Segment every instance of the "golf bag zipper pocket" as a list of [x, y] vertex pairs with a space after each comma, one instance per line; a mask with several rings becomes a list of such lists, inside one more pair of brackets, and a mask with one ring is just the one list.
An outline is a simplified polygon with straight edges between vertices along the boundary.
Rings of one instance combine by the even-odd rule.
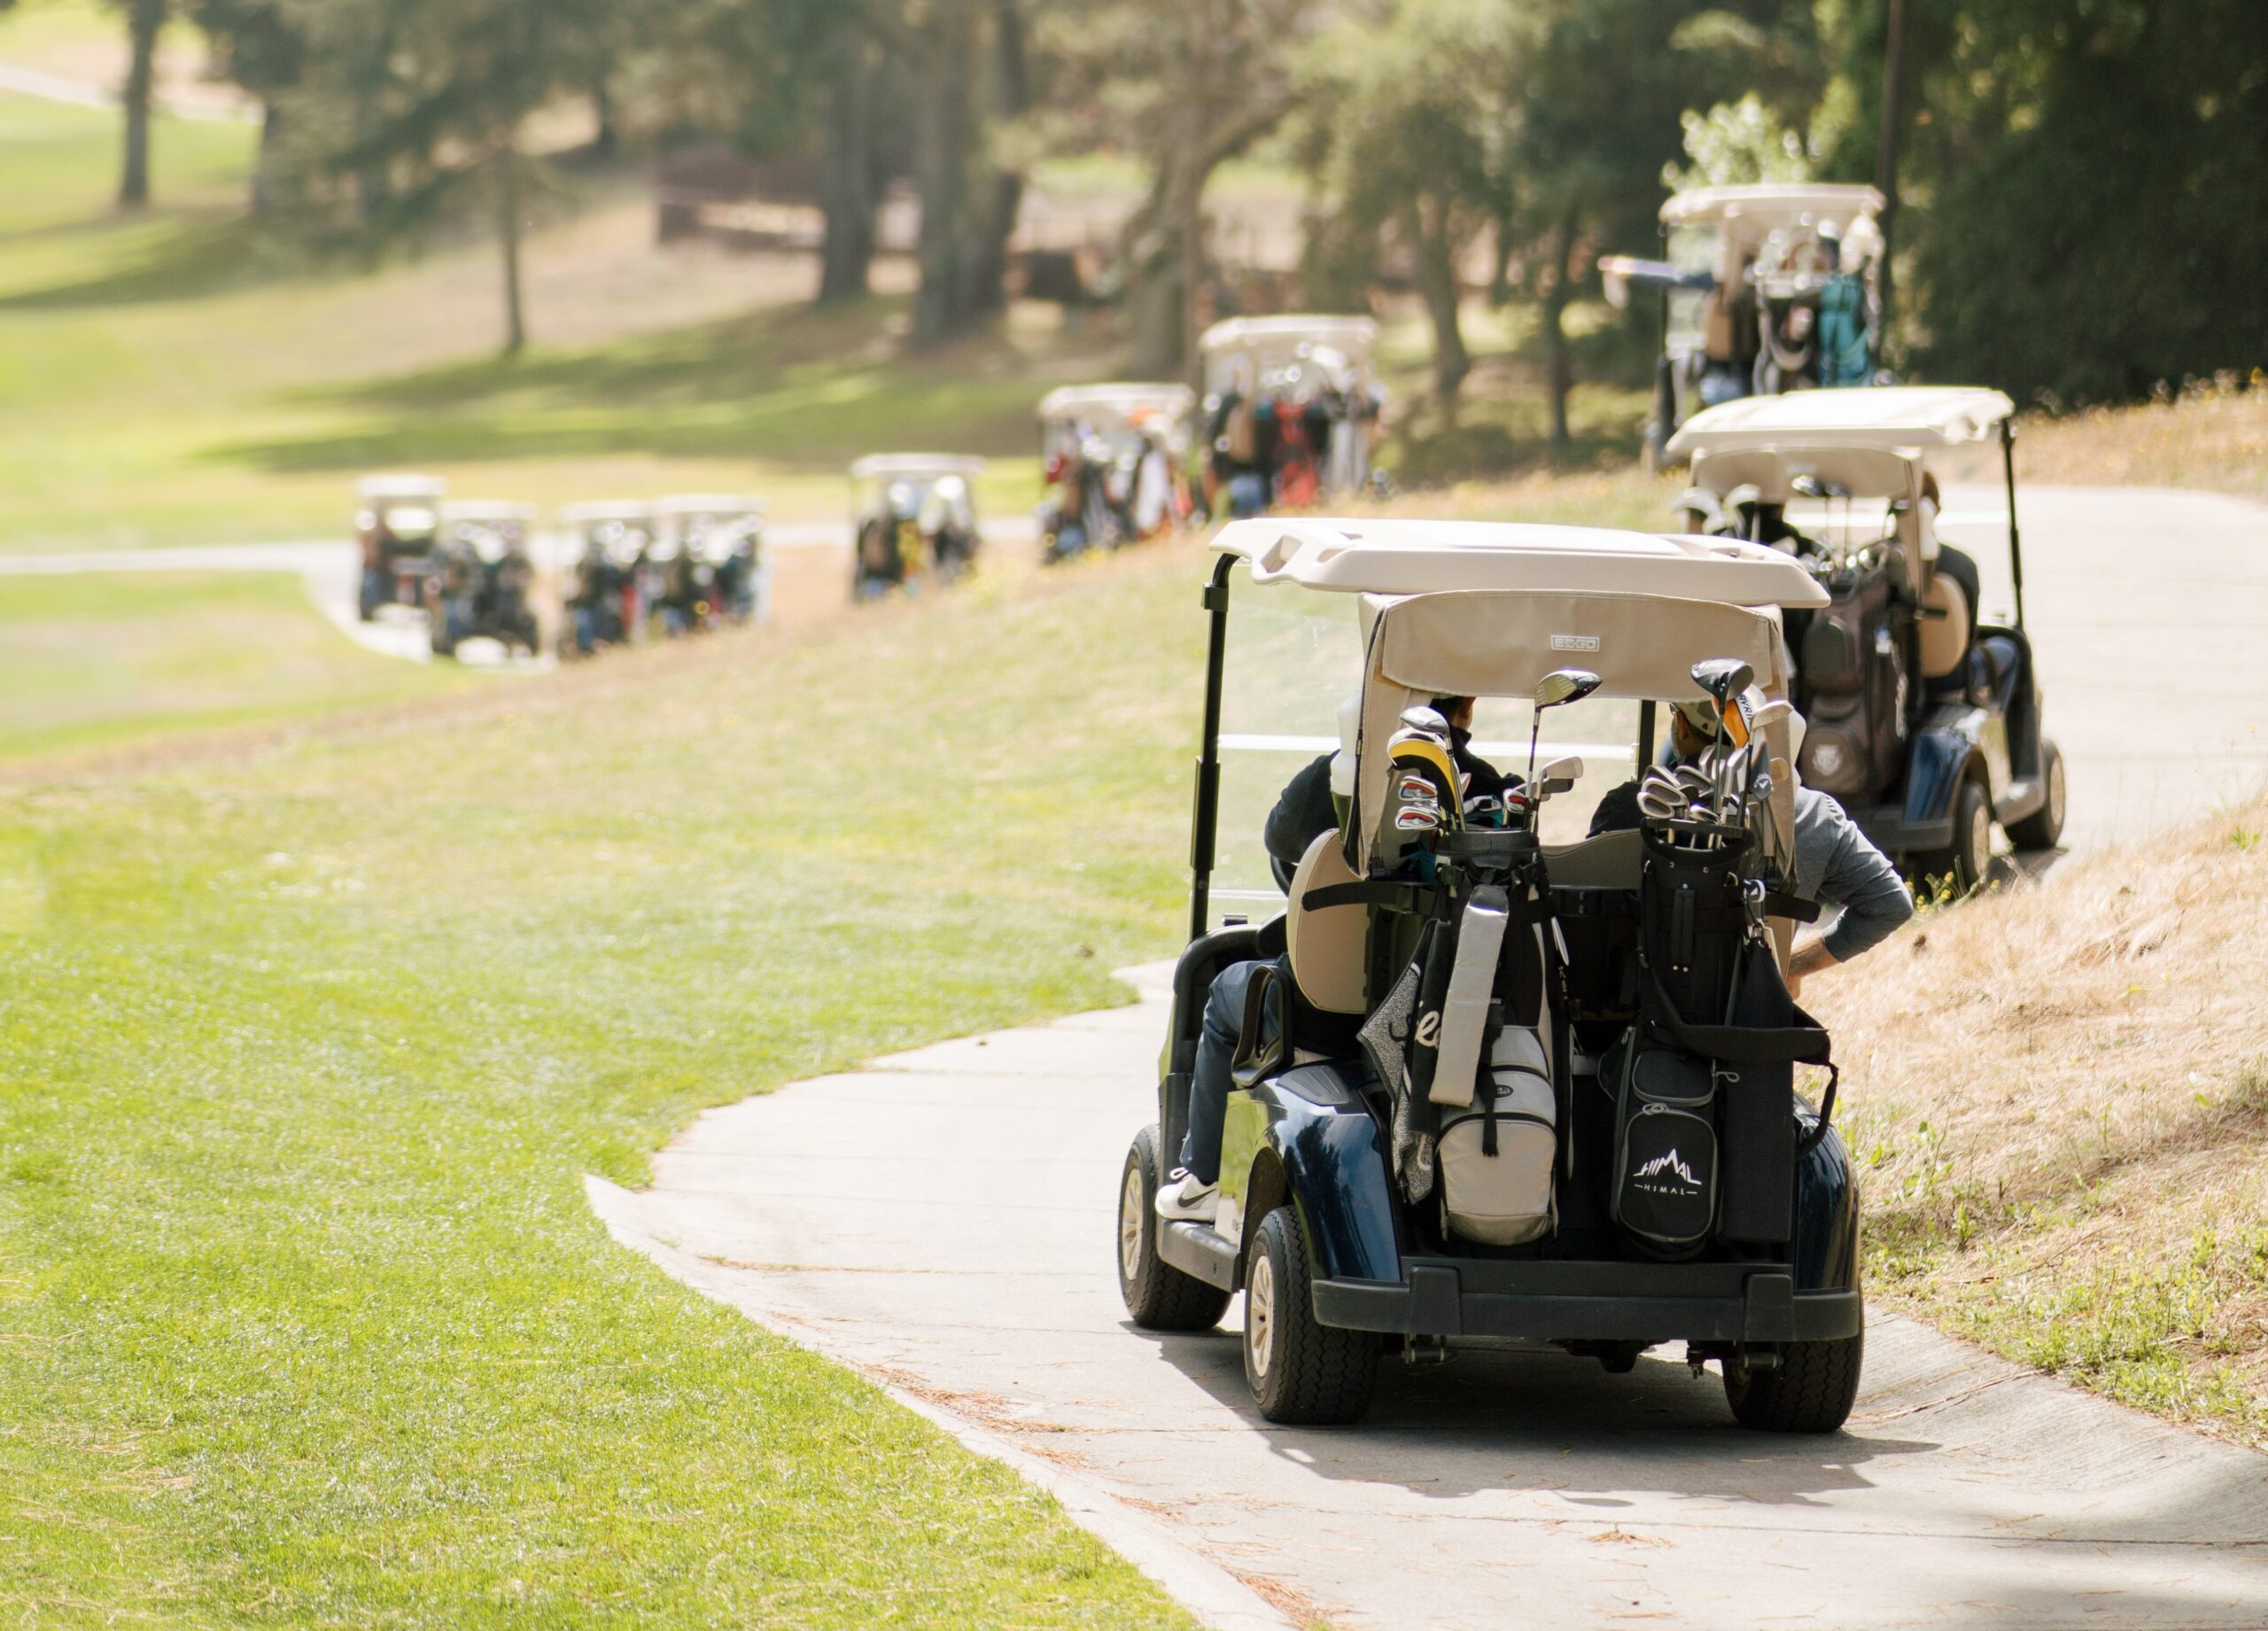
[[1555, 1184], [1558, 1154], [1557, 1097], [1551, 1079], [1547, 1047], [1534, 1029], [1511, 1026], [1495, 1037], [1484, 1087], [1470, 1107], [1444, 1115], [1437, 1144], [1441, 1215], [1446, 1232], [1483, 1245], [1511, 1246], [1529, 1243], [1554, 1232], [1557, 1216]]
[[1683, 1252], [1701, 1245], [1714, 1226], [1718, 1207], [1718, 1152], [1714, 1069], [1710, 1061], [1676, 1049], [1627, 1047], [1616, 1116], [1615, 1167], [1610, 1205], [1615, 1221], [1643, 1243], [1659, 1251]]

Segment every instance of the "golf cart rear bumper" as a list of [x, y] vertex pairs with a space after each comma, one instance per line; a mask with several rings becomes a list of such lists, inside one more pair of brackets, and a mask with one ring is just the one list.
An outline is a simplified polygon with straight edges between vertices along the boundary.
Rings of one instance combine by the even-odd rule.
[[1858, 1334], [1864, 1320], [1861, 1294], [1856, 1288], [1799, 1291], [1785, 1267], [1751, 1264], [1641, 1264], [1420, 1260], [1411, 1262], [1406, 1281], [1317, 1280], [1312, 1288], [1316, 1316], [1326, 1326], [1391, 1333], [1443, 1337], [1483, 1336], [1553, 1341], [1714, 1341], [1753, 1343], [1836, 1340]]
[[1853, 812], [1854, 818], [1868, 839], [1890, 857], [1941, 852], [1951, 849], [1953, 842], [1953, 822], [1950, 815], [1937, 819], [1908, 819], [1900, 806], [1881, 806]]

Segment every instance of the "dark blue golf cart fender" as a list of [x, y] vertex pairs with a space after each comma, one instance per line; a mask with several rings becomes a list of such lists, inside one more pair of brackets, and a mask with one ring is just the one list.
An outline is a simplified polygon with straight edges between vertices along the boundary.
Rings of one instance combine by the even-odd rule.
[[[1389, 1175], [1385, 1130], [1362, 1099], [1363, 1073], [1359, 1067], [1324, 1063], [1302, 1066], [1230, 1097], [1223, 1136], [1221, 1210], [1214, 1231], [1177, 1227], [1160, 1232], [1160, 1254], [1179, 1268], [1225, 1290], [1239, 1289], [1255, 1230], [1269, 1212], [1287, 1202], [1298, 1212], [1309, 1247], [1310, 1273], [1318, 1285], [1402, 1290], [1411, 1279], [1409, 1238]], [[1839, 1138], [1830, 1129], [1801, 1161], [1797, 1172], [1796, 1239], [1785, 1266], [1720, 1264], [1707, 1270], [1736, 1292], [1744, 1275], [1762, 1269], [1786, 1275], [1798, 1298], [1825, 1293], [1837, 1304], [1836, 1316], [1857, 1317], [1859, 1198], [1852, 1165]], [[1586, 1265], [1569, 1262], [1542, 1272], [1578, 1278], [1604, 1267], [1632, 1281], [1630, 1291], [1672, 1291], [1694, 1271], [1689, 1265]], [[1805, 1135], [1817, 1129], [1816, 1115], [1806, 1106], [1798, 1119]], [[1478, 1280], [1497, 1259], [1468, 1264], [1468, 1278]]]
[[2047, 798], [2041, 713], [2029, 639], [2020, 629], [1981, 625], [1976, 633], [1980, 645], [1988, 641], [2012, 658], [1992, 688], [1936, 702], [1910, 741], [1903, 805], [1889, 805], [1853, 812], [1870, 839], [1891, 856], [1935, 853], [1949, 849], [1954, 842], [1955, 807], [1961, 786], [1973, 780], [1984, 787], [1992, 819], [2005, 827], [2033, 815]]

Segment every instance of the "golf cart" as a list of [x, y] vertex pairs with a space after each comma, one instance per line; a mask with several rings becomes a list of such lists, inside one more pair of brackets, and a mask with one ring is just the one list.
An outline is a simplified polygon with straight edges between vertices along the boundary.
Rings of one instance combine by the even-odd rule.
[[[1118, 1271], [1132, 1322], [1149, 1331], [1208, 1330], [1243, 1290], [1245, 1371], [1261, 1415], [1276, 1423], [1351, 1423], [1365, 1411], [1382, 1351], [1425, 1360], [1471, 1338], [1552, 1346], [1627, 1372], [1649, 1346], [1682, 1340], [1689, 1363], [1720, 1361], [1734, 1416], [1756, 1429], [1830, 1432], [1852, 1408], [1862, 1353], [1856, 1184], [1825, 1101], [1817, 1111], [1796, 1097], [1794, 1063], [1829, 1064], [1829, 1037], [1790, 1000], [1781, 973], [1791, 920], [1810, 914], [1790, 897], [1794, 796], [1777, 609], [1821, 606], [1827, 594], [1794, 560], [1748, 542], [1561, 527], [1320, 520], [1231, 524], [1217, 540], [1194, 831], [1190, 942], [1177, 967], [1157, 1122], [1137, 1136], [1121, 1174]], [[1254, 959], [1231, 1067], [1216, 1214], [1210, 1222], [1163, 1219], [1154, 1199], [1186, 1131], [1203, 1011], [1216, 975]], [[1573, 788], [1591, 765], [1651, 765], [1659, 704], [1709, 697], [1723, 727], [1689, 785], [1658, 770], [1640, 784], [1633, 829], [1593, 837]], [[1285, 892], [1252, 839], [1290, 769], [1330, 751], [1340, 828], [1314, 838]], [[1477, 745], [1527, 773], [1494, 790], [1469, 784], [1428, 698], [1475, 696]]]
[[358, 610], [361, 621], [375, 621], [383, 607], [400, 606], [425, 611], [425, 583], [439, 529], [439, 506], [448, 489], [441, 479], [413, 475], [385, 475], [367, 478], [358, 485], [358, 542], [362, 555]]
[[765, 509], [752, 499], [717, 494], [691, 494], [666, 498], [655, 506], [656, 528], [648, 560], [656, 575], [654, 606], [672, 634], [769, 618], [768, 570], [760, 553]]
[[439, 510], [439, 537], [424, 581], [432, 652], [438, 656], [453, 657], [462, 641], [485, 637], [533, 656], [540, 641], [532, 596], [535, 574], [529, 550], [536, 511], [523, 504], [468, 501], [443, 502]]
[[1371, 369], [1377, 325], [1368, 317], [1289, 315], [1229, 320], [1209, 328], [1200, 341], [1206, 385], [1204, 409], [1213, 513], [1247, 518], [1276, 509], [1305, 509], [1328, 496], [1352, 496], [1371, 483], [1371, 457], [1380, 433], [1383, 393]]
[[[1689, 421], [1668, 445], [1671, 456], [1691, 463], [1691, 487], [1680, 501], [1689, 532], [1749, 539], [1798, 556], [1832, 597], [1824, 609], [1789, 613], [1786, 635], [1796, 669], [1791, 698], [1809, 725], [1798, 764], [1806, 785], [1838, 797], [1883, 850], [1965, 895], [1988, 874], [1995, 822], [2019, 850], [2053, 849], [2060, 840], [2067, 806], [2063, 757], [2044, 730], [2041, 697], [2025, 623], [2010, 400], [1997, 391], [1945, 387], [1889, 387], [1736, 401]], [[2002, 621], [1986, 622], [1977, 563], [1937, 537], [1940, 499], [1932, 456], [1998, 438], [2001, 448], [2013, 599]]]
[[1672, 433], [1696, 413], [1736, 399], [1814, 387], [1865, 386], [1878, 384], [1882, 196], [1872, 187], [1821, 183], [1768, 183], [1700, 189], [1673, 196], [1660, 212], [1667, 260], [1604, 256], [1599, 264], [1611, 303], [1624, 306], [1633, 284], [1659, 295], [1663, 338], [1649, 448], [1659, 458]]
[[1185, 471], [1195, 397], [1178, 384], [1119, 384], [1059, 388], [1040, 403], [1045, 495], [1039, 511], [1045, 564], [1093, 550], [1110, 550], [1187, 522], [1194, 509]]
[[568, 657], [590, 655], [605, 647], [625, 643], [641, 635], [648, 613], [641, 580], [648, 574], [647, 559], [656, 526], [653, 507], [641, 501], [602, 501], [568, 506], [558, 516], [565, 537], [561, 593], [566, 617], [561, 638], [561, 656]]
[[865, 457], [852, 466], [854, 545], [852, 598], [860, 602], [879, 598], [898, 588], [915, 593], [930, 582], [949, 586], [973, 567], [982, 542], [973, 487], [986, 468], [983, 459], [936, 454], [897, 454]]

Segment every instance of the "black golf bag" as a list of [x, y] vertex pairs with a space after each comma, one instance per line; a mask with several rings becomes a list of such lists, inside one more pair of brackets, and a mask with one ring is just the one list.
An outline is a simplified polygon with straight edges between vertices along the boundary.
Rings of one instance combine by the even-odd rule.
[[1901, 783], [1907, 759], [1910, 709], [1913, 695], [1914, 611], [1899, 590], [1887, 565], [1833, 575], [1825, 581], [1832, 603], [1810, 614], [1802, 629], [1790, 628], [1796, 648], [1799, 680], [1797, 702], [1809, 726], [1799, 765], [1805, 785], [1843, 799], [1877, 802]]

